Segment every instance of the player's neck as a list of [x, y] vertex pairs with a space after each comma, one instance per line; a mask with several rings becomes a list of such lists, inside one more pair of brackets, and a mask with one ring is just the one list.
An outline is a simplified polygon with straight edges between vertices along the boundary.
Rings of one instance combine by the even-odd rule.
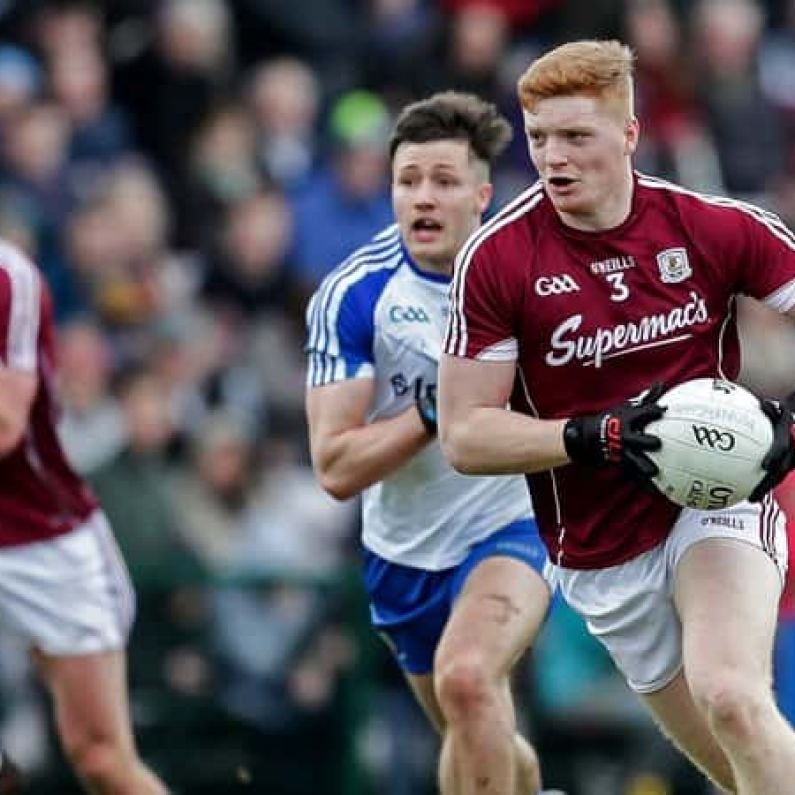
[[602, 232], [617, 228], [626, 221], [631, 213], [634, 187], [634, 181], [631, 170], [616, 188], [605, 195], [593, 212], [589, 213], [567, 213], [559, 210], [560, 218], [564, 224], [577, 230], [588, 232]]
[[452, 260], [444, 263], [423, 261], [414, 259], [414, 263], [417, 269], [426, 274], [432, 276], [440, 276], [449, 277], [452, 275], [454, 262]]

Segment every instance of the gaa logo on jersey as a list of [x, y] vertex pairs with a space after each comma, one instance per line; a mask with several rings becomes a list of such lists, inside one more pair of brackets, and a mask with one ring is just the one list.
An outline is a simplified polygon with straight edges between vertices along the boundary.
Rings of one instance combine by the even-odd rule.
[[683, 281], [692, 275], [692, 269], [689, 262], [686, 249], [681, 247], [667, 249], [657, 254], [657, 261], [660, 273], [661, 280], [665, 283], [678, 283]]
[[412, 323], [431, 323], [430, 318], [426, 311], [421, 307], [395, 304], [389, 308], [389, 320], [395, 323], [405, 322]]
[[543, 276], [537, 278], [534, 284], [534, 290], [537, 295], [542, 296], [559, 295], [576, 292], [580, 290], [579, 286], [572, 276], [564, 273], [559, 275]]

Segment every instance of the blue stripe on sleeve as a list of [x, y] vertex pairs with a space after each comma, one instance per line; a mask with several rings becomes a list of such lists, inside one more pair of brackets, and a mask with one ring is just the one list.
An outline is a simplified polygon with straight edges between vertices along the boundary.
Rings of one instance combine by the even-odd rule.
[[307, 311], [307, 340], [305, 348], [308, 355], [307, 385], [316, 386], [357, 376], [363, 367], [373, 363], [374, 308], [383, 290], [403, 260], [399, 234], [396, 227], [391, 227], [375, 237], [372, 243], [356, 252], [326, 277], [310, 301]]

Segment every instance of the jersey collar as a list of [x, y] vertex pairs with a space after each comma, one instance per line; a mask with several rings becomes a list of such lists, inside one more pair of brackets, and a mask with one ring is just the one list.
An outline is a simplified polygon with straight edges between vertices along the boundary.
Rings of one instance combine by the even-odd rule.
[[422, 279], [432, 282], [444, 284], [450, 284], [452, 277], [449, 275], [422, 270], [412, 258], [402, 238], [400, 244], [404, 260], [415, 273]]

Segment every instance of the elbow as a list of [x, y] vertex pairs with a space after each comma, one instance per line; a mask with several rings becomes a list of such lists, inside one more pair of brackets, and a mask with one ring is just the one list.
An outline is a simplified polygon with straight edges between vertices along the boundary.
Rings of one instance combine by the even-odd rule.
[[464, 435], [457, 425], [443, 424], [440, 430], [440, 444], [444, 455], [452, 467], [461, 474], [478, 474], [477, 470], [472, 459], [468, 454], [468, 448]]
[[334, 499], [338, 501], [345, 501], [352, 498], [358, 494], [358, 490], [350, 483], [341, 478], [337, 477], [334, 473], [326, 471], [320, 471], [316, 470], [316, 475], [319, 483], [323, 490]]

